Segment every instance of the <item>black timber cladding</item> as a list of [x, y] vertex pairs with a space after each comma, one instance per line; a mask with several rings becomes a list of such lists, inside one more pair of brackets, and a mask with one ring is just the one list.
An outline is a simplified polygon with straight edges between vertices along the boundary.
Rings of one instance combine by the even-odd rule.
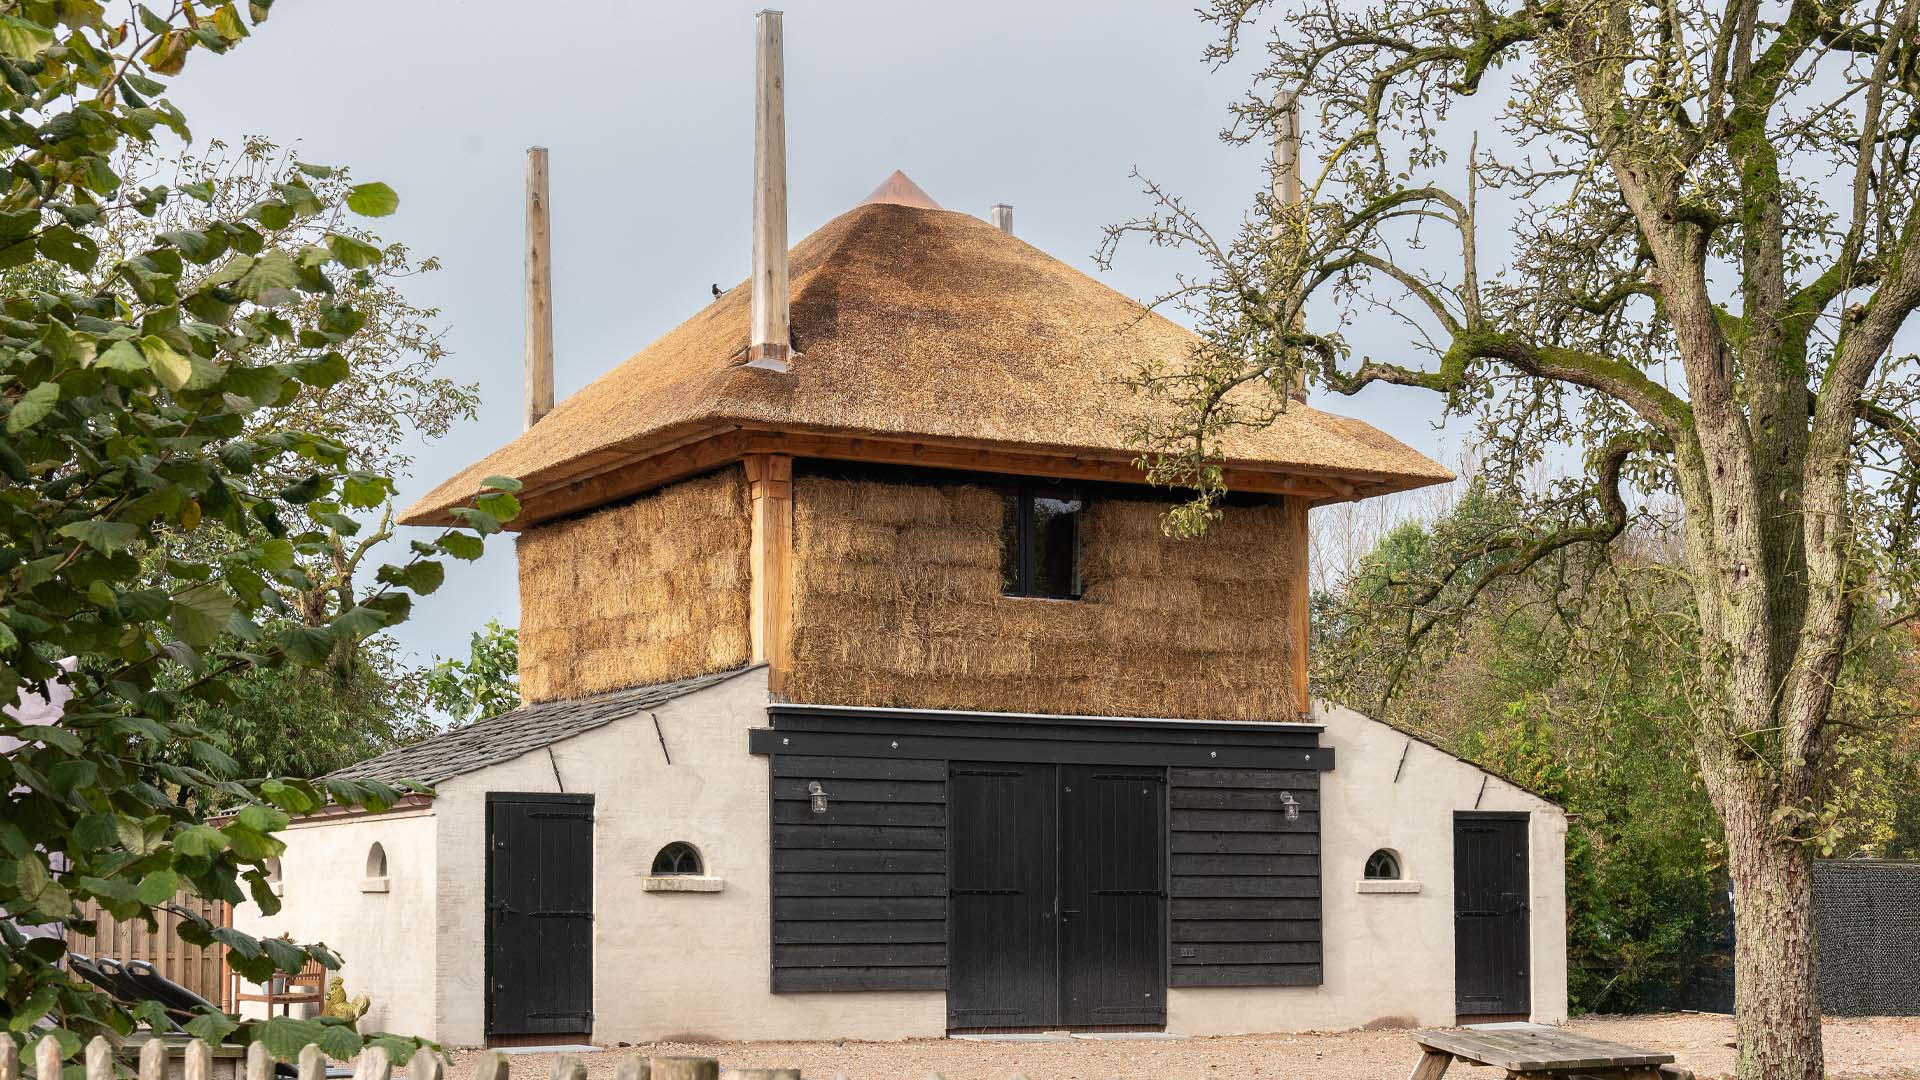
[[[750, 732], [750, 751], [771, 758], [773, 991], [944, 989], [947, 985], [947, 774], [950, 761], [1168, 766], [1170, 986], [1310, 985], [1320, 982], [1318, 773], [1334, 767], [1334, 751], [1319, 745], [1317, 725], [1139, 720], [775, 704], [768, 707], [773, 726]], [[828, 794], [826, 813], [811, 811], [808, 782], [819, 781]], [[1301, 812], [1287, 822], [1281, 792], [1291, 793]]]

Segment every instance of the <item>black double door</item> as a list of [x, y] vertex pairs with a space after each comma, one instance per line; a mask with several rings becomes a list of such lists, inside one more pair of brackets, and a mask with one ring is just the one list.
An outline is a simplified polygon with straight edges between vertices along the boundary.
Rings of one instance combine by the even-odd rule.
[[1101, 766], [977, 764], [954, 763], [950, 768], [949, 805], [950, 878], [949, 1027], [956, 1030], [1164, 1025], [1165, 1021], [1166, 955], [1166, 802], [1164, 769]]
[[486, 805], [486, 1032], [490, 1039], [504, 1042], [587, 1041], [592, 1029], [593, 880], [592, 876], [592, 795], [488, 793]]
[[1456, 968], [1456, 1010], [1459, 1020], [1526, 1019], [1530, 1013], [1529, 872], [1527, 853], [1528, 822], [1526, 813], [1463, 812], [1455, 814], [1454, 833]]

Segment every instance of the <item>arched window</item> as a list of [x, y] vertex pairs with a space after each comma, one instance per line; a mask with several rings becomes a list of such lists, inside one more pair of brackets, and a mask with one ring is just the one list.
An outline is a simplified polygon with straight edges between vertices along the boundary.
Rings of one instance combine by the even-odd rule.
[[1368, 880], [1399, 880], [1402, 876], [1402, 870], [1399, 858], [1393, 851], [1386, 849], [1379, 849], [1369, 856], [1364, 866], [1364, 878]]
[[380, 879], [388, 876], [388, 870], [387, 857], [383, 847], [379, 842], [375, 842], [370, 848], [367, 855], [365, 877], [369, 879]]
[[651, 873], [657, 876], [698, 876], [704, 873], [703, 860], [698, 850], [691, 844], [679, 840], [662, 847], [654, 858]]

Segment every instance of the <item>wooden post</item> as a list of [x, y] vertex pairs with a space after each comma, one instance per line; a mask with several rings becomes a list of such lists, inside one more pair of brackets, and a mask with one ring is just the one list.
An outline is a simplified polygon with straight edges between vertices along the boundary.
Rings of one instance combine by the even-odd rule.
[[443, 1068], [440, 1058], [430, 1047], [422, 1046], [416, 1049], [407, 1066], [407, 1080], [442, 1080]]
[[[1272, 158], [1273, 163], [1271, 192], [1276, 211], [1273, 227], [1274, 239], [1280, 239], [1284, 230], [1303, 227], [1297, 216], [1302, 199], [1299, 117], [1296, 95], [1290, 90], [1280, 90], [1275, 97], [1276, 127]], [[1291, 395], [1297, 400], [1304, 401], [1306, 397], [1305, 370], [1296, 373]], [[1282, 207], [1288, 208], [1284, 216], [1279, 212]]]
[[769, 664], [769, 691], [782, 694], [791, 663], [793, 508], [791, 455], [757, 454], [744, 457], [751, 503], [750, 569], [751, 573], [750, 616], [751, 660]]
[[1453, 1059], [1451, 1054], [1441, 1051], [1426, 1049], [1410, 1075], [1409, 1080], [1441, 1080]]
[[353, 1080], [391, 1080], [391, 1063], [387, 1050], [379, 1046], [370, 1046], [363, 1049], [357, 1062]]
[[85, 1046], [84, 1057], [84, 1064], [87, 1080], [113, 1080], [115, 1071], [113, 1046], [102, 1036], [97, 1035]]
[[739, 1080], [801, 1080], [801, 1071], [796, 1068], [744, 1068], [728, 1070], [728, 1075]]
[[650, 1068], [646, 1059], [637, 1054], [630, 1054], [623, 1058], [616, 1066], [613, 1080], [651, 1080]]
[[184, 1080], [212, 1080], [212, 1056], [208, 1044], [202, 1039], [196, 1038], [189, 1041], [184, 1051], [183, 1072]]
[[138, 1059], [138, 1080], [167, 1080], [167, 1044], [156, 1034], [142, 1045]]
[[245, 1056], [244, 1073], [245, 1080], [273, 1080], [275, 1068], [274, 1058], [263, 1041], [256, 1040], [248, 1045]]
[[1284, 541], [1292, 545], [1297, 557], [1293, 560], [1295, 578], [1287, 584], [1289, 617], [1293, 623], [1293, 661], [1291, 674], [1295, 709], [1303, 717], [1311, 712], [1309, 668], [1311, 601], [1310, 548], [1311, 540], [1309, 522], [1311, 508], [1307, 499], [1289, 495], [1286, 500], [1297, 508], [1294, 527]]
[[747, 362], [751, 366], [786, 372], [790, 342], [786, 163], [784, 131], [784, 72], [782, 12], [764, 9], [757, 16], [755, 147], [752, 226], [751, 334]]
[[555, 1059], [550, 1070], [550, 1080], [586, 1080], [586, 1067], [578, 1056], [571, 1054], [558, 1054]]
[[1002, 232], [1010, 235], [1014, 233], [1013, 218], [1013, 208], [1010, 204], [999, 203], [992, 206], [990, 211], [992, 224]]
[[316, 1044], [310, 1043], [301, 1048], [297, 1061], [297, 1080], [326, 1080], [326, 1060], [323, 1053]]
[[524, 315], [525, 427], [530, 429], [553, 408], [554, 400], [552, 306], [549, 213], [548, 149], [536, 146], [527, 150], [525, 209], [525, 304]]
[[718, 1080], [718, 1063], [715, 1059], [694, 1057], [651, 1057], [648, 1062], [651, 1080]]
[[509, 1080], [509, 1070], [506, 1056], [498, 1050], [489, 1050], [480, 1054], [475, 1062], [473, 1080]]
[[20, 1066], [19, 1047], [9, 1036], [0, 1037], [0, 1080], [22, 1080]]

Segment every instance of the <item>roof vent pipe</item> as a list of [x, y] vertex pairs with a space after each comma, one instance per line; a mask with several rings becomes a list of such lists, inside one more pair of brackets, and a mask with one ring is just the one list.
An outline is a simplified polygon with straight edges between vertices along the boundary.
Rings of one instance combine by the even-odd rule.
[[1010, 204], [998, 203], [991, 207], [991, 220], [995, 227], [1004, 233], [1012, 235], [1014, 231], [1013, 222], [1013, 208]]
[[[1272, 236], [1278, 242], [1286, 229], [1305, 227], [1300, 219], [1302, 196], [1300, 156], [1301, 150], [1297, 97], [1293, 91], [1282, 89], [1275, 96], [1276, 125], [1272, 154], [1272, 198], [1274, 205]], [[1306, 401], [1306, 373], [1303, 367], [1295, 372], [1290, 395], [1296, 401]]]
[[757, 16], [755, 155], [752, 227], [751, 332], [747, 366], [787, 372], [790, 347], [786, 169], [784, 127], [784, 74], [782, 12], [764, 9]]
[[525, 390], [525, 428], [530, 429], [554, 408], [554, 384], [548, 178], [548, 149], [537, 146], [527, 149], [525, 208], [525, 242], [524, 275], [525, 281], [524, 340]]

